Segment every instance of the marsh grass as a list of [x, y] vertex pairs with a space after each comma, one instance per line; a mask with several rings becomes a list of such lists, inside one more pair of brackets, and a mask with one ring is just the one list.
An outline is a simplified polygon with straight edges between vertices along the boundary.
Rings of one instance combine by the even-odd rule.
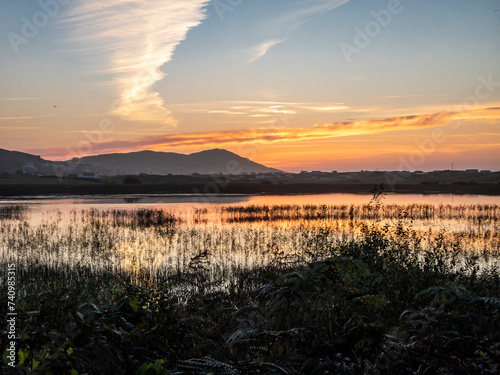
[[0, 220], [4, 220], [8, 219], [13, 220], [21, 220], [26, 219], [28, 210], [28, 206], [24, 205], [3, 205], [1, 206], [0, 207]]
[[[305, 374], [343, 373], [454, 374], [497, 374], [500, 369], [500, 328], [499, 207], [492, 205], [386, 205], [376, 202], [367, 205], [247, 206], [185, 212], [167, 212], [160, 210], [96, 210], [73, 211], [68, 216], [48, 215], [35, 224], [14, 216], [3, 220], [0, 232], [1, 263], [4, 268], [8, 262], [18, 265], [18, 294], [20, 371], [44, 374], [74, 373], [109, 374]], [[5, 279], [0, 290], [1, 300], [6, 301]], [[0, 312], [4, 317], [6, 306], [1, 305]]]

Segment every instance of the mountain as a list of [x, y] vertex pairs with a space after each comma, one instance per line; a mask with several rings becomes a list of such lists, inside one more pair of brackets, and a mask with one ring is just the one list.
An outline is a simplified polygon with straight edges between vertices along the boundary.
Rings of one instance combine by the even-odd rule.
[[18, 171], [24, 171], [24, 173], [33, 174], [37, 173], [48, 174], [54, 174], [53, 171], [51, 162], [43, 159], [39, 156], [21, 152], [4, 150], [5, 149], [0, 149], [0, 173], [9, 174], [14, 174]]
[[[164, 152], [144, 151], [128, 153], [118, 153], [84, 157], [76, 160], [77, 163], [89, 164], [101, 174], [111, 175], [122, 174], [138, 174], [142, 173], [164, 175], [168, 174], [181, 175], [179, 174], [189, 175], [193, 173], [204, 174], [216, 174], [220, 173], [229, 174], [279, 172], [275, 169], [269, 168], [233, 153], [222, 149], [213, 149], [187, 155], [178, 153]], [[71, 162], [75, 162], [74, 158]]]
[[223, 149], [213, 149], [187, 155], [169, 152], [142, 151], [136, 152], [107, 154], [77, 158], [62, 162], [45, 160], [38, 156], [19, 152], [0, 149], [0, 173], [9, 174], [24, 172], [29, 174], [56, 175], [61, 176], [88, 173], [104, 176], [119, 175], [137, 175], [141, 173], [163, 175], [171, 174], [176, 175], [189, 175], [194, 173], [203, 174], [217, 174], [268, 173], [279, 172], [279, 170], [267, 167]]

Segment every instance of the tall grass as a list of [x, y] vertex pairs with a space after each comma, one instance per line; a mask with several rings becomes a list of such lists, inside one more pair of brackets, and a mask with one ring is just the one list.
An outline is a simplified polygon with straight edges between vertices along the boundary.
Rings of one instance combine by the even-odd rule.
[[[20, 371], [39, 373], [96, 373], [249, 374], [398, 373], [402, 374], [451, 373], [498, 373], [500, 360], [499, 299], [500, 287], [498, 205], [451, 206], [447, 205], [376, 205], [273, 206], [226, 207], [190, 212], [168, 212], [160, 210], [76, 210], [65, 216], [48, 214], [37, 224], [15, 216], [3, 220], [0, 229], [0, 262], [17, 264], [20, 348], [26, 361], [18, 366]], [[7, 293], [3, 281], [0, 294], [4, 301]], [[4, 317], [6, 306], [1, 305], [0, 312]]]
[[[387, 244], [405, 244], [410, 253], [422, 259], [424, 254], [440, 251], [445, 259], [454, 256], [452, 263], [459, 269], [472, 258], [482, 269], [497, 263], [500, 250], [499, 207], [494, 205], [445, 206], [418, 205], [333, 205], [254, 206], [226, 207], [213, 210], [196, 210], [193, 214], [167, 212], [160, 210], [74, 210], [64, 218], [59, 214], [46, 216], [40, 223], [35, 224], [25, 221], [26, 217], [5, 219], [0, 229], [0, 259], [3, 264], [16, 262], [26, 291], [41, 283], [40, 272], [60, 274], [60, 280], [70, 280], [111, 273], [136, 283], [147, 282], [161, 282], [165, 278], [188, 271], [191, 260], [199, 254], [205, 253], [210, 265], [207, 269], [207, 281], [225, 285], [236, 273], [276, 262], [276, 257], [300, 259], [305, 262], [339, 254], [336, 249], [356, 246], [374, 232], [382, 234]], [[393, 251], [389, 246], [384, 251]]]
[[28, 210], [28, 206], [24, 205], [3, 205], [1, 206], [0, 207], [0, 220], [4, 220], [8, 219], [15, 220], [22, 220], [26, 218], [27, 217], [26, 215]]

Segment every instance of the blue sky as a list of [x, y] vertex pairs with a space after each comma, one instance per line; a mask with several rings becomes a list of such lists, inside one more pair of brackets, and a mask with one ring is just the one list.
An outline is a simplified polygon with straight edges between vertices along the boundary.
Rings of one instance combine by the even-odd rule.
[[[402, 159], [419, 151], [414, 139], [428, 139], [433, 128], [442, 128], [449, 137], [413, 169], [440, 168], [456, 158], [460, 166], [496, 169], [500, 144], [498, 111], [485, 109], [500, 106], [500, 1], [419, 1], [277, 0], [163, 1], [3, 0], [0, 4], [0, 114], [1, 148], [20, 150], [58, 159], [108, 152], [122, 152], [145, 148], [188, 153], [219, 146], [236, 152], [250, 146], [257, 161], [288, 170], [311, 169], [398, 169]], [[432, 124], [406, 117], [461, 112]], [[478, 101], [463, 105], [483, 82]], [[458, 130], [450, 128], [458, 116], [463, 123]], [[102, 123], [113, 123], [103, 131]], [[493, 151], [482, 157], [485, 149]]]

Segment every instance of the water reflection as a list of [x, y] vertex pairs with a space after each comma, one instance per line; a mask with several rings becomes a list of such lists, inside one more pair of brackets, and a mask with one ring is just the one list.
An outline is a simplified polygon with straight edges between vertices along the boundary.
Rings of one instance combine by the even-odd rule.
[[[212, 209], [224, 206], [251, 205], [324, 205], [347, 204], [365, 204], [371, 201], [372, 194], [357, 194], [335, 193], [333, 194], [301, 195], [283, 195], [279, 196], [261, 195], [195, 195], [191, 194], [177, 195], [117, 195], [95, 196], [71, 196], [23, 198], [16, 198], [0, 200], [0, 205], [16, 205], [21, 204], [29, 206], [30, 219], [36, 222], [40, 220], [43, 212], [47, 212], [59, 210], [63, 215], [74, 209], [81, 210], [92, 208], [105, 209], [160, 209], [178, 211], [188, 211], [203, 208]], [[493, 204], [500, 205], [500, 196], [436, 194], [384, 194], [382, 202], [386, 204], [451, 204], [455, 205], [466, 204]]]
[[[160, 205], [167, 204], [187, 204], [191, 206], [196, 206], [210, 204], [250, 204], [261, 205], [284, 204], [337, 204], [341, 203], [354, 204], [368, 203], [372, 197], [372, 194], [364, 193], [334, 193], [330, 194], [292, 195], [207, 195], [188, 194], [168, 195], [144, 195], [140, 194], [124, 195], [60, 196], [18, 197], [0, 199], [0, 204], [39, 204], [63, 206], [67, 205], [84, 204], [115, 205], [124, 202], [128, 204], [141, 202], [145, 204], [156, 204]], [[416, 203], [453, 204], [495, 204], [500, 205], [500, 196], [484, 195], [429, 194], [397, 194], [385, 193], [383, 197], [383, 202], [401, 204]]]
[[123, 198], [124, 202], [129, 204], [132, 203], [137, 203], [143, 198], [139, 197], [127, 197]]
[[[472, 252], [482, 256], [482, 264], [497, 262], [500, 249], [500, 204], [476, 205], [430, 203], [401, 205], [390, 203], [390, 195], [382, 205], [368, 205], [371, 195], [332, 194], [325, 196], [301, 196], [261, 197], [249, 196], [213, 197], [212, 203], [193, 203], [190, 197], [153, 197], [141, 196], [90, 198], [28, 201], [32, 216], [22, 224], [16, 219], [3, 220], [0, 231], [0, 257], [5, 263], [15, 259], [20, 265], [44, 264], [57, 270], [81, 264], [90, 265], [101, 272], [129, 272], [140, 276], [145, 272], [152, 275], [173, 274], [183, 271], [197, 254], [205, 251], [210, 254], [211, 271], [214, 281], [222, 271], [228, 274], [233, 270], [246, 269], [271, 263], [280, 254], [299, 254], [305, 258], [329, 253], [334, 249], [354, 243], [362, 238], [372, 241], [383, 238], [390, 244], [389, 251], [397, 245], [411, 252], [419, 251], [447, 254]], [[434, 196], [414, 196], [414, 199], [438, 199]], [[126, 198], [138, 198], [138, 201], [127, 203]], [[361, 203], [350, 203], [357, 198]]]

